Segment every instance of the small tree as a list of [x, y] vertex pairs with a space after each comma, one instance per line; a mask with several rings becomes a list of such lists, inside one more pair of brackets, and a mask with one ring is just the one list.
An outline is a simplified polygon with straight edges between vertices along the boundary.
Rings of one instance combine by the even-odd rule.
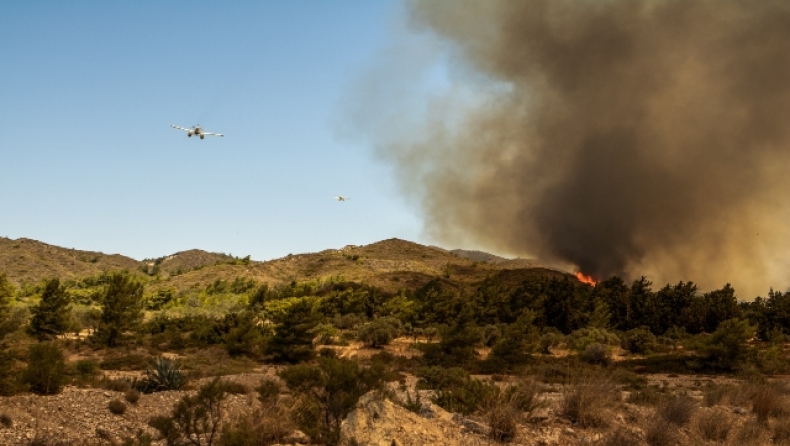
[[735, 318], [727, 320], [721, 323], [716, 330], [704, 341], [700, 351], [705, 360], [716, 369], [728, 371], [733, 370], [737, 365], [743, 361], [748, 353], [746, 343], [755, 333], [756, 327], [749, 324], [747, 321]]
[[107, 280], [107, 284], [101, 297], [102, 311], [96, 336], [101, 343], [109, 347], [115, 347], [123, 333], [136, 327], [141, 320], [143, 315], [142, 311], [144, 303], [142, 299], [143, 291], [143, 285], [135, 280], [127, 273], [112, 273]]
[[44, 284], [44, 289], [39, 304], [31, 308], [32, 317], [29, 328], [29, 332], [41, 341], [46, 340], [50, 340], [67, 331], [71, 323], [69, 312], [70, 297], [65, 289], [60, 283], [58, 279], [51, 279]]
[[280, 372], [280, 376], [293, 392], [302, 396], [294, 412], [295, 422], [303, 431], [322, 444], [335, 445], [339, 443], [341, 423], [356, 405], [362, 395], [381, 386], [383, 382], [381, 370], [374, 368], [361, 368], [355, 361], [333, 358], [321, 358], [318, 365], [296, 365]]
[[23, 381], [29, 385], [31, 390], [36, 393], [47, 395], [59, 393], [65, 380], [65, 362], [63, 354], [61, 350], [55, 342], [46, 342], [31, 345], [28, 350], [28, 364], [23, 373]]
[[537, 350], [540, 339], [540, 335], [538, 330], [533, 324], [535, 317], [533, 311], [527, 310], [512, 324], [506, 327], [502, 336], [494, 345], [489, 356], [489, 361], [493, 362], [497, 361], [504, 365], [511, 366], [523, 365], [530, 359], [531, 353]]
[[313, 330], [318, 322], [315, 316], [311, 302], [303, 299], [290, 306], [276, 328], [274, 336], [270, 340], [266, 350], [268, 354], [272, 354], [274, 362], [296, 363], [314, 358], [313, 337]]

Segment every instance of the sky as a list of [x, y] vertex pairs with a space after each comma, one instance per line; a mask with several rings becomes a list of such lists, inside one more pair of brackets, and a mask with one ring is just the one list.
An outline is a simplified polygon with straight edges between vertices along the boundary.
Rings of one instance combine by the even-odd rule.
[[[348, 133], [348, 102], [364, 84], [377, 81], [373, 74], [391, 49], [392, 30], [402, 24], [405, 6], [396, 0], [322, 2], [308, 0], [222, 3], [199, 2], [0, 2], [0, 237], [29, 238], [64, 247], [123, 254], [142, 260], [194, 248], [263, 260], [304, 252], [312, 252], [396, 237], [423, 243], [431, 242], [423, 232], [418, 207], [410, 205], [400, 192], [393, 170], [365, 140]], [[187, 127], [197, 125], [227, 136], [200, 140], [168, 127], [172, 124]], [[339, 194], [352, 198], [344, 203], [332, 199]]]

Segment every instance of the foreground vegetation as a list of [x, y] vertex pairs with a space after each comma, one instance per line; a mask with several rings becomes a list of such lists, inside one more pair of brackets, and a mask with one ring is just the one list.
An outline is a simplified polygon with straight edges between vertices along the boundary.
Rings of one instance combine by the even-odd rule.
[[[243, 277], [216, 280], [203, 287], [178, 290], [156, 285], [140, 274], [118, 271], [62, 282], [56, 278], [17, 287], [0, 274], [0, 396], [26, 392], [55, 395], [66, 385], [123, 388], [128, 398], [109, 407], [119, 414], [141, 393], [193, 388], [169, 414], [149, 422], [170, 446], [199, 440], [200, 444], [276, 444], [297, 428], [320, 444], [340, 444], [340, 425], [362, 395], [371, 391], [384, 392], [406, 376], [417, 376], [419, 389], [430, 389], [433, 402], [449, 411], [486, 421], [490, 440], [507, 443], [517, 435], [516, 425], [542, 406], [540, 394], [553, 385], [562, 385], [561, 416], [578, 427], [595, 429], [610, 425], [624, 389], [631, 403], [653, 408], [643, 423], [643, 438], [615, 429], [599, 437], [600, 444], [675, 444], [678, 428], [693, 425], [697, 440], [715, 442], [768, 438], [776, 444], [790, 440], [790, 433], [780, 429], [790, 421], [789, 388], [773, 383], [771, 376], [790, 373], [790, 357], [784, 346], [790, 333], [790, 293], [771, 292], [750, 302], [739, 302], [732, 286], [702, 293], [691, 281], [656, 288], [644, 277], [629, 284], [615, 276], [590, 287], [567, 275], [531, 270], [502, 271], [475, 281], [452, 280], [455, 272], [451, 267], [418, 287], [393, 291], [338, 278], [271, 285]], [[750, 407], [755, 422], [730, 433], [720, 421], [731, 415], [701, 410], [695, 400], [647, 385], [645, 374], [720, 374], [745, 382], [740, 388], [705, 387], [703, 403], [713, 406], [726, 399]], [[222, 414], [222, 400], [237, 389], [218, 379], [198, 387], [198, 378], [251, 370], [261, 364], [282, 364], [277, 380], [262, 381], [256, 390], [259, 409], [245, 417], [230, 419]], [[336, 353], [354, 342], [380, 352], [364, 360], [340, 359]], [[123, 382], [103, 380], [101, 369], [139, 371], [137, 378]], [[385, 348], [396, 338], [408, 339], [415, 354], [395, 356]], [[418, 394], [408, 389], [397, 401], [418, 413], [422, 408]], [[142, 433], [124, 444], [149, 444], [152, 439]], [[208, 363], [206, 351], [214, 358], [222, 351], [222, 364]], [[85, 359], [66, 361], [75, 355]]]

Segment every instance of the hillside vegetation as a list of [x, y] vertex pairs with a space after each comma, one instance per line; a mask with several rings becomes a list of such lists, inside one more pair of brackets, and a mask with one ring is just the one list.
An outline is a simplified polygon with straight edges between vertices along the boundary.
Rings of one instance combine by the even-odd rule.
[[[447, 418], [487, 442], [507, 443], [551, 432], [563, 434], [544, 444], [659, 445], [676, 444], [784, 444], [790, 422], [790, 388], [775, 379], [790, 372], [790, 293], [770, 291], [767, 296], [740, 302], [731, 285], [704, 292], [691, 281], [656, 286], [644, 277], [629, 282], [615, 276], [592, 285], [578, 281], [572, 274], [543, 267], [507, 267], [522, 261], [476, 261], [441, 249], [395, 239], [309, 254], [292, 255], [266, 262], [195, 250], [140, 262], [128, 258], [59, 248], [31, 240], [4, 240], [0, 284], [0, 396], [61, 394], [65, 385], [120, 390], [133, 406], [143, 394], [190, 389], [169, 412], [158, 411], [136, 438], [128, 437], [123, 444], [185, 444], [198, 437], [200, 444], [282, 444], [294, 428], [315, 444], [392, 444], [394, 438], [358, 441], [370, 428], [351, 430], [346, 420], [379, 426], [378, 414], [362, 422], [358, 401], [414, 423], [446, 410]], [[218, 409], [231, 392], [253, 394], [253, 389], [221, 381], [198, 378], [271, 370], [255, 389], [245, 416], [224, 414]], [[126, 402], [114, 400], [107, 409], [120, 417], [127, 409]], [[669, 387], [668, 378], [689, 375], [686, 387]], [[411, 417], [375, 400], [385, 398], [416, 415]], [[702, 384], [701, 374], [728, 383], [726, 387]], [[727, 431], [718, 428], [717, 419], [730, 419]], [[194, 432], [195, 417], [201, 417], [200, 432]], [[34, 439], [22, 445], [51, 444]], [[109, 444], [118, 439], [106, 438], [96, 444]], [[128, 380], [111, 379], [118, 372]], [[456, 444], [471, 444], [467, 436]]]

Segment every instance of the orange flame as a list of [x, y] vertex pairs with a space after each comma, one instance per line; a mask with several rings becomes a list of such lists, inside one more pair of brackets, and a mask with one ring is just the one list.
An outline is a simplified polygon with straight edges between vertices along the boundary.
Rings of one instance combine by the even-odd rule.
[[595, 286], [597, 282], [592, 276], [588, 276], [578, 271], [575, 273], [575, 277], [581, 282], [592, 286]]

